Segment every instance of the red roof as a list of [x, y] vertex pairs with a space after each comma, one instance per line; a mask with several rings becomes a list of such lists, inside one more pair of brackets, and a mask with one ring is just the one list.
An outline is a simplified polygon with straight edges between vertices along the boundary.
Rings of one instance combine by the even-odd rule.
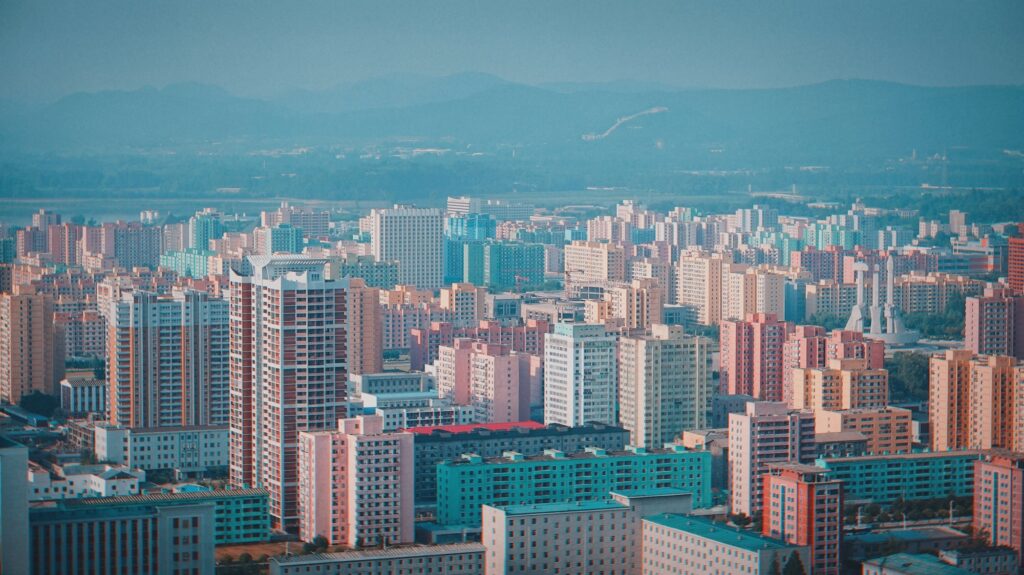
[[437, 430], [456, 434], [473, 432], [474, 430], [483, 429], [494, 431], [505, 431], [519, 428], [522, 429], [543, 429], [545, 426], [541, 423], [534, 421], [523, 421], [521, 422], [495, 423], [479, 423], [458, 425], [436, 426], [427, 426], [409, 428], [402, 430], [410, 433], [428, 435]]

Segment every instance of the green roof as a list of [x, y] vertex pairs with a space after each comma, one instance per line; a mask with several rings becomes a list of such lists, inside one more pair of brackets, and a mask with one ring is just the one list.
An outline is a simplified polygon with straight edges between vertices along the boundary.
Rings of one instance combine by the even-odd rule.
[[931, 555], [923, 554], [915, 554], [900, 553], [869, 560], [864, 564], [885, 568], [887, 573], [897, 573], [905, 575], [971, 575], [976, 572], [943, 563], [937, 558]]
[[627, 509], [627, 507], [617, 502], [604, 500], [586, 501], [558, 503], [514, 505], [498, 507], [508, 515], [527, 515], [549, 513], [557, 513], [610, 510], [621, 509]]
[[661, 487], [659, 488], [633, 489], [625, 490], [616, 490], [611, 493], [633, 498], [654, 497], [692, 494], [692, 491], [670, 487]]
[[718, 523], [701, 517], [685, 515], [667, 514], [644, 517], [644, 521], [682, 531], [727, 545], [738, 547], [748, 551], [773, 550], [788, 549], [792, 547], [777, 540], [765, 537], [751, 531], [747, 531], [732, 527], [724, 523]]

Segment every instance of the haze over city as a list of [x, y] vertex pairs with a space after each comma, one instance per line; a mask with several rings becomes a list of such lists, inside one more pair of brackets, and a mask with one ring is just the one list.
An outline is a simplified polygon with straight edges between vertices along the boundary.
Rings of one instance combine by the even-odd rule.
[[1020, 575], [1024, 568], [1024, 15], [1020, 2], [605, 1], [83, 2], [13, 0], [0, 10], [0, 574], [211, 575], [388, 574], [733, 575]]

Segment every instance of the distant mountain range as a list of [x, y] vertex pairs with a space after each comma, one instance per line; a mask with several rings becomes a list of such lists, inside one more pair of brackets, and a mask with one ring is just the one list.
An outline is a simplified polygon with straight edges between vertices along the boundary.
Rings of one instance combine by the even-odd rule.
[[[562, 161], [617, 161], [711, 167], [715, 168], [821, 164], [837, 166], [852, 162], [881, 160], [957, 149], [981, 158], [1000, 157], [1004, 149], [1024, 150], [1024, 86], [922, 87], [874, 81], [844, 80], [791, 88], [754, 90], [683, 89], [639, 83], [523, 85], [476, 73], [444, 77], [394, 76], [317, 91], [293, 91], [269, 100], [238, 97], [212, 85], [182, 84], [137, 90], [74, 94], [37, 109], [0, 101], [0, 150], [4, 152], [116, 152], [225, 143], [252, 148], [269, 145], [316, 146], [330, 145], [361, 146], [406, 142], [420, 146], [499, 155], [512, 148], [524, 157]], [[604, 133], [621, 118], [654, 108], [667, 109], [624, 121], [606, 137], [588, 140], [583, 135]]]

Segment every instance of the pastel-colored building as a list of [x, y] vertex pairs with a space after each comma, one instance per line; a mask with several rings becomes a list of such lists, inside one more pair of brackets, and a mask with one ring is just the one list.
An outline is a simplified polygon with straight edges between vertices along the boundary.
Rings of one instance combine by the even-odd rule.
[[322, 535], [330, 544], [354, 547], [382, 544], [391, 545], [412, 542], [414, 537], [413, 436], [406, 432], [383, 432], [383, 419], [378, 416], [358, 416], [354, 418], [339, 420], [337, 431], [303, 432], [299, 434], [298, 462], [299, 488], [299, 535], [305, 542]]
[[842, 481], [844, 485], [845, 497], [848, 502], [888, 504], [899, 499], [914, 500], [943, 498], [952, 494], [958, 497], [971, 496], [974, 485], [975, 463], [982, 457], [983, 451], [925, 452], [829, 458], [817, 459], [816, 465], [826, 470], [829, 478]]
[[965, 347], [978, 355], [1001, 355], [1024, 359], [1024, 294], [1015, 294], [1010, 288], [989, 286], [983, 294], [966, 298], [965, 329], [964, 339]]
[[811, 558], [809, 548], [805, 546], [792, 546], [775, 539], [692, 515], [661, 514], [646, 517], [642, 520], [641, 567], [643, 575], [704, 575], [712, 573], [719, 575], [769, 575], [781, 571], [792, 561], [797, 561], [803, 572], [810, 572]]
[[55, 394], [60, 381], [64, 375], [64, 349], [53, 323], [53, 300], [49, 295], [0, 293], [0, 400], [16, 405], [20, 403], [22, 397], [34, 393]]
[[931, 433], [932, 450], [1004, 448], [1024, 452], [1024, 409], [1017, 398], [1024, 397], [1024, 365], [1007, 356], [974, 356], [970, 350], [949, 350], [942, 354], [933, 355], [930, 359], [929, 386], [929, 421]]
[[677, 445], [665, 449], [653, 450], [627, 447], [627, 451], [611, 452], [594, 447], [574, 454], [547, 449], [543, 455], [527, 457], [519, 453], [507, 452], [504, 457], [486, 460], [478, 455], [465, 455], [460, 461], [448, 461], [437, 465], [438, 491], [437, 520], [440, 524], [479, 526], [481, 505], [503, 506], [601, 500], [609, 497], [609, 492], [662, 488], [680, 489], [693, 494], [693, 507], [706, 507], [711, 505], [711, 453], [689, 450]]
[[861, 575], [978, 575], [975, 571], [953, 566], [943, 562], [934, 555], [924, 554], [897, 553], [865, 561], [862, 565]]
[[596, 447], [609, 451], [622, 451], [629, 442], [629, 433], [624, 428], [600, 424], [572, 427], [551, 424], [547, 427], [532, 420], [512, 423], [460, 425], [409, 429], [404, 430], [414, 434], [415, 466], [415, 498], [417, 506], [435, 504], [437, 496], [437, 464], [447, 460], [459, 460], [463, 454], [472, 453], [485, 458], [501, 457], [504, 452], [518, 452], [530, 457], [541, 454], [546, 450], [556, 450], [567, 453], [583, 452], [586, 447]]
[[867, 454], [910, 453], [912, 445], [912, 412], [907, 409], [895, 407], [882, 407], [880, 408], [860, 408], [835, 411], [819, 411], [815, 413], [815, 428], [817, 433], [858, 432], [867, 437]]
[[816, 412], [823, 411], [833, 411], [863, 408], [881, 408], [887, 405], [889, 397], [888, 371], [880, 368], [870, 370], [865, 359], [829, 359], [825, 367], [795, 368], [791, 371], [792, 391], [792, 398], [788, 405], [795, 409], [808, 409]]
[[346, 295], [344, 287], [326, 275], [327, 260], [283, 255], [248, 257], [253, 273], [246, 275], [232, 272], [230, 278], [230, 481], [233, 486], [261, 487], [270, 491], [270, 513], [276, 527], [295, 530], [299, 517], [299, 432], [334, 429], [345, 412], [347, 381]]
[[640, 554], [637, 509], [615, 501], [600, 500], [497, 507], [484, 504], [482, 512], [482, 540], [486, 549], [485, 562], [487, 573], [559, 573], [567, 575], [583, 575], [600, 572], [609, 575], [632, 575], [638, 573]]
[[457, 404], [471, 407], [476, 421], [483, 423], [500, 423], [520, 421], [529, 419], [530, 393], [531, 389], [529, 355], [516, 353], [506, 346], [459, 338], [455, 340], [452, 346], [440, 346], [435, 366], [440, 396]]
[[783, 348], [789, 332], [793, 329], [792, 324], [778, 320], [774, 314], [749, 314], [743, 321], [722, 321], [720, 327], [721, 389], [726, 394], [747, 394], [764, 401], [783, 401]]
[[29, 501], [41, 501], [86, 498], [102, 498], [138, 494], [141, 483], [145, 482], [146, 475], [144, 471], [123, 466], [107, 464], [54, 466], [46, 468], [30, 461], [28, 469], [28, 483]]
[[745, 513], [748, 517], [760, 509], [763, 502], [763, 474], [767, 473], [769, 463], [780, 462], [790, 462], [811, 463], [815, 456], [814, 431], [815, 419], [814, 414], [808, 411], [793, 411], [782, 402], [747, 402], [745, 413], [732, 413], [729, 418], [729, 466], [732, 513]]
[[230, 419], [228, 301], [194, 289], [176, 289], [168, 294], [139, 290], [124, 292], [110, 303], [105, 315], [107, 323], [107, 374], [109, 385], [109, 423], [128, 427], [145, 427], [211, 425], [226, 425]]
[[1024, 551], [1024, 454], [998, 451], [988, 455], [974, 463], [974, 503], [973, 526], [976, 533], [983, 533], [988, 543], [993, 546], [1005, 546], [1016, 550], [1019, 562]]
[[711, 371], [711, 340], [705, 337], [685, 334], [681, 326], [658, 324], [652, 325], [650, 334], [619, 338], [618, 376], [619, 423], [631, 432], [631, 444], [644, 447], [656, 447], [677, 439], [683, 431], [706, 428], [710, 423], [711, 404], [714, 393]]
[[811, 551], [811, 573], [824, 575], [840, 575], [842, 565], [843, 507], [843, 482], [825, 477], [825, 470], [815, 466], [792, 463], [769, 464], [769, 473], [764, 475], [764, 498], [762, 533], [766, 536], [776, 538], [790, 544], [809, 547]]
[[412, 285], [422, 289], [433, 290], [442, 287], [443, 273], [443, 223], [441, 210], [434, 208], [418, 208], [397, 205], [392, 208], [370, 210], [369, 217], [372, 255], [379, 261], [398, 261], [398, 280], [400, 284]]
[[174, 470], [180, 477], [201, 476], [208, 472], [227, 469], [229, 461], [229, 426], [198, 426], [176, 427], [132, 428], [107, 425], [97, 425], [94, 430], [94, 451], [98, 459], [149, 471], [158, 470]]
[[604, 325], [559, 323], [555, 326], [554, 332], [546, 335], [544, 353], [544, 422], [572, 426], [595, 423], [617, 424], [616, 410], [617, 392], [617, 344], [615, 335], [607, 333]]

